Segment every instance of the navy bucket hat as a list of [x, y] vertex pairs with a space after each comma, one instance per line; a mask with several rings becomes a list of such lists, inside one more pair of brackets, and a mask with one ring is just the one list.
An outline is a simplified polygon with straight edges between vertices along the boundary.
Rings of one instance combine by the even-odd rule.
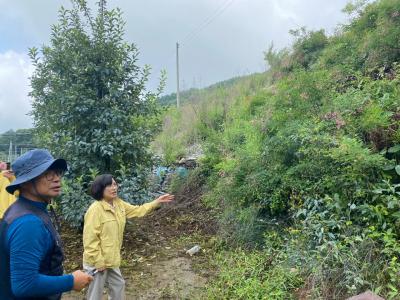
[[19, 157], [13, 163], [11, 167], [16, 176], [16, 180], [6, 187], [7, 193], [13, 194], [18, 189], [20, 184], [27, 182], [39, 176], [43, 173], [50, 168], [54, 168], [66, 171], [67, 169], [67, 162], [63, 159], [54, 159], [50, 152], [44, 149], [35, 149], [27, 152]]

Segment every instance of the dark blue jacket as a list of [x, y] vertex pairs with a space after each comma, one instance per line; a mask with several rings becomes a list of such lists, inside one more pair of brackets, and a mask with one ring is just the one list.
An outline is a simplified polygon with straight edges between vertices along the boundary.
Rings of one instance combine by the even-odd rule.
[[71, 290], [73, 286], [73, 275], [63, 275], [63, 268], [62, 264], [64, 257], [61, 245], [60, 237], [52, 223], [47, 211], [47, 204], [33, 201], [20, 197], [6, 212], [0, 226], [0, 299], [5, 300], [40, 299], [53, 300], [61, 298], [61, 293]]

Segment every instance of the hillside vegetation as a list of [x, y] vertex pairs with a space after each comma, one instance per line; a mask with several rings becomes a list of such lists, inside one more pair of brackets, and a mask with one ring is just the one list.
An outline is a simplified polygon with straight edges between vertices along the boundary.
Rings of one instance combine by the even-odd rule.
[[12, 146], [12, 152], [15, 156], [15, 152], [18, 154], [23, 153], [32, 148], [34, 148], [37, 143], [33, 136], [33, 129], [19, 129], [15, 131], [13, 130], [9, 130], [3, 133], [0, 133], [0, 160], [8, 161], [9, 156], [10, 142]]
[[209, 299], [341, 299], [369, 289], [388, 299], [400, 299], [399, 263], [400, 247], [400, 39], [400, 0], [381, 0], [368, 4], [361, 2], [348, 5], [344, 10], [352, 17], [349, 24], [340, 26], [334, 36], [327, 36], [324, 31], [309, 31], [301, 29], [292, 32], [297, 38], [291, 48], [277, 51], [271, 46], [264, 54], [270, 68], [268, 72], [249, 76], [235, 80], [229, 85], [218, 85], [205, 90], [196, 90], [195, 95], [178, 110], [171, 108], [166, 112], [163, 130], [153, 145], [163, 156], [165, 163], [171, 163], [200, 145], [204, 155], [194, 175], [207, 179], [203, 201], [219, 213], [219, 237], [221, 245], [213, 262], [219, 271], [208, 287], [205, 296]]

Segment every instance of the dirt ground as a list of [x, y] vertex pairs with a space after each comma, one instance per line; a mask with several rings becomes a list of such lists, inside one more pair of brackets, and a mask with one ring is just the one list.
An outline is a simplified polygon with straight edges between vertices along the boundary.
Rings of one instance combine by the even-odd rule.
[[[181, 194], [177, 195], [173, 204], [167, 204], [148, 216], [129, 220], [125, 229], [121, 269], [126, 282], [126, 299], [201, 299], [202, 290], [214, 272], [209, 263], [216, 225], [214, 220], [200, 202], [201, 190], [184, 190]], [[82, 242], [81, 233], [64, 225], [62, 235], [66, 256], [65, 267], [66, 273], [81, 268]], [[63, 295], [63, 299], [84, 299], [84, 293], [71, 292]], [[197, 244], [201, 246], [200, 252], [192, 256], [186, 254], [186, 250]], [[104, 299], [107, 299], [105, 290]]]

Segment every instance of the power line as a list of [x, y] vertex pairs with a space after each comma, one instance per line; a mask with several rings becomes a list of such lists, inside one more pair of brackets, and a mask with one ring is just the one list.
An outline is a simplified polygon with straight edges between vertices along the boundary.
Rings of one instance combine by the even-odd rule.
[[[180, 44], [193, 40], [199, 32], [200, 32], [212, 22], [228, 8], [232, 5], [235, 0], [227, 0], [211, 14], [203, 20], [203, 22], [191, 31], [183, 38], [181, 43]], [[165, 60], [168, 60], [174, 56], [175, 56], [176, 50], [174, 49], [175, 50], [171, 51]]]
[[[206, 18], [196, 27], [185, 36], [180, 44], [184, 44], [185, 45], [197, 37], [198, 34], [203, 30], [217, 18], [232, 5], [235, 0], [225, 0], [222, 5], [218, 7], [215, 11]], [[170, 54], [166, 57], [165, 61], [169, 63], [170, 59], [174, 56], [175, 56], [176, 50], [170, 52]], [[164, 68], [158, 68], [157, 73], [161, 71]]]
[[204, 19], [202, 23], [201, 23], [184, 37], [182, 40], [182, 43], [186, 42], [188, 40], [193, 36], [194, 36], [204, 28], [205, 24], [206, 24], [216, 16], [225, 6], [226, 5], [233, 1], [231, 0], [227, 0], [211, 14], [206, 18]]
[[188, 42], [193, 40], [200, 32], [210, 24], [224, 12], [232, 5], [235, 0], [226, 0], [223, 4], [210, 15], [198, 26], [184, 37], [182, 41], [182, 44], [188, 43]]

